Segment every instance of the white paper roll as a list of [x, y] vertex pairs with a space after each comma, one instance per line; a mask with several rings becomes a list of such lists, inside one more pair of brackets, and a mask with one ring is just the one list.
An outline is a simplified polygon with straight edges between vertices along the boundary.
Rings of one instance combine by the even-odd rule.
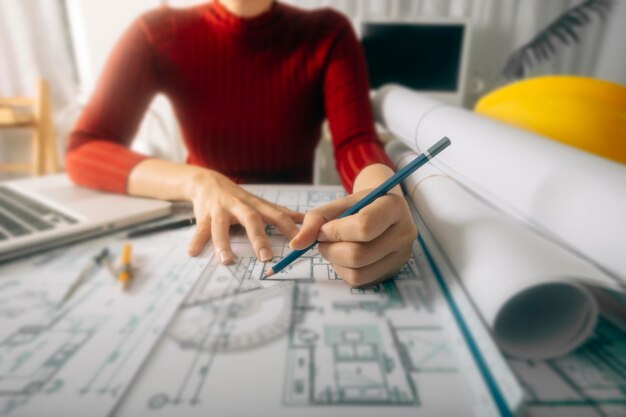
[[[453, 179], [431, 166], [425, 166], [406, 180], [404, 185], [420, 215], [494, 334], [495, 339], [503, 350], [516, 357], [538, 359], [556, 357], [574, 349], [587, 339], [594, 327], [598, 316], [598, 306], [592, 294], [582, 283], [589, 282], [611, 286], [612, 280], [590, 263], [574, 255], [499, 211], [460, 185]], [[411, 161], [417, 154], [397, 142], [388, 145], [387, 151], [399, 169]]]
[[423, 151], [445, 135], [451, 139], [452, 145], [437, 158], [438, 166], [461, 183], [552, 239], [580, 254], [613, 275], [615, 289], [626, 289], [626, 166], [621, 165], [523, 130], [481, 116], [460, 108], [437, 102], [411, 90], [397, 86], [389, 86], [380, 90], [373, 100], [377, 120], [399, 139], [416, 151]]

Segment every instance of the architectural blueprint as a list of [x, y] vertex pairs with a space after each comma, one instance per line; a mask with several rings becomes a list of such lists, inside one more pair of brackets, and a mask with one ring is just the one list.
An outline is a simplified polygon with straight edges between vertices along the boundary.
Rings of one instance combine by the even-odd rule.
[[588, 342], [571, 354], [555, 359], [540, 361], [527, 361], [511, 359], [510, 363], [527, 391], [529, 413], [532, 417], [555, 416], [588, 417], [626, 417], [626, 333], [607, 320], [601, 319], [597, 325], [593, 335]]
[[[258, 280], [267, 265], [257, 261], [241, 229], [235, 229], [232, 240], [237, 262], [227, 268], [213, 261], [183, 304], [179, 313], [116, 412], [116, 416], [186, 416], [207, 415], [260, 416], [331, 415], [340, 412], [344, 415], [379, 416], [383, 406], [385, 414], [402, 416], [498, 415], [487, 388], [480, 378], [475, 364], [459, 363], [459, 351], [468, 347], [454, 342], [458, 332], [446, 319], [448, 312], [423, 255], [418, 251], [395, 279], [365, 289], [352, 289], [345, 285], [329, 265], [313, 250], [285, 271], [265, 281]], [[335, 188], [327, 190], [289, 188], [273, 195], [263, 194], [266, 199], [303, 211], [342, 195]], [[267, 229], [277, 259], [289, 250], [284, 239], [272, 227]]]
[[[130, 292], [124, 294], [104, 266], [88, 279], [66, 303], [58, 303], [87, 260], [106, 246], [117, 257], [125, 240], [113, 236], [0, 267], [0, 416], [218, 416], [440, 416], [512, 416], [516, 395], [526, 389], [529, 416], [617, 417], [626, 415], [626, 336], [610, 322], [601, 321], [590, 341], [573, 354], [549, 361], [509, 361], [519, 380], [515, 378], [461, 287], [454, 285], [454, 278], [422, 223], [412, 258], [394, 279], [367, 288], [353, 289], [344, 284], [331, 265], [312, 250], [284, 271], [262, 282], [258, 279], [269, 264], [257, 261], [242, 228], [233, 226], [231, 240], [237, 262], [228, 266], [218, 264], [209, 247], [200, 258], [190, 258], [184, 253], [193, 228], [133, 240], [136, 279]], [[251, 188], [268, 200], [302, 212], [344, 195], [338, 187], [294, 187]], [[274, 227], [266, 227], [276, 260], [290, 251], [285, 240]]]
[[188, 231], [169, 233], [169, 239], [146, 240], [135, 246], [133, 286], [129, 292], [123, 292], [109, 270], [101, 268], [83, 284], [68, 301], [60, 303], [63, 294], [92, 256], [106, 246], [116, 257], [124, 241], [105, 239], [53, 252], [0, 268], [0, 416], [74, 415], [107, 416], [122, 396], [176, 312], [180, 304], [210, 259], [210, 254], [190, 259], [185, 252]]

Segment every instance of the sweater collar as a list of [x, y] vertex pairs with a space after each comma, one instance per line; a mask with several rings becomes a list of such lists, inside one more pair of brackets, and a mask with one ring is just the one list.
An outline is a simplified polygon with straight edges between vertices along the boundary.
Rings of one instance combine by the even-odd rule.
[[258, 34], [261, 32], [269, 30], [276, 25], [282, 16], [282, 7], [277, 1], [273, 1], [269, 9], [261, 14], [251, 18], [244, 18], [234, 15], [228, 10], [217, 0], [213, 0], [207, 7], [207, 17], [227, 30], [237, 33], [245, 33]]

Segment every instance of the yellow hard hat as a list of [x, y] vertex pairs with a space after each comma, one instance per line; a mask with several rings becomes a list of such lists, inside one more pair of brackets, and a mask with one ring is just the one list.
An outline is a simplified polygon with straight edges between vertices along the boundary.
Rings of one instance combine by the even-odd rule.
[[575, 76], [545, 76], [520, 81], [498, 89], [481, 98], [475, 106], [475, 112], [519, 127], [618, 162], [626, 164], [626, 86], [591, 78]]

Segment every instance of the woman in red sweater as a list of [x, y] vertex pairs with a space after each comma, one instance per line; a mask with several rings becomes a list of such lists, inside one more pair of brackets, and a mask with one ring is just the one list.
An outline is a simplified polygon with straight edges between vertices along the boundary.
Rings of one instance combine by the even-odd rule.
[[[368, 94], [369, 89], [362, 51], [347, 18], [331, 10], [304, 11], [269, 0], [216, 0], [211, 3], [181, 10], [163, 8], [147, 13], [135, 21], [115, 47], [97, 87], [71, 135], [66, 158], [67, 173], [78, 184], [103, 190], [170, 200], [191, 200], [198, 225], [188, 249], [191, 256], [199, 254], [210, 238], [222, 263], [231, 263], [234, 257], [229, 244], [229, 225], [242, 223], [258, 258], [268, 262], [273, 256], [263, 224], [274, 224], [289, 239], [291, 247], [300, 250], [319, 238], [319, 253], [333, 265], [337, 273], [350, 285], [365, 285], [394, 275], [407, 260], [417, 232], [399, 188], [379, 199], [356, 215], [338, 220], [331, 220], [394, 173], [375, 132]], [[345, 189], [352, 194], [303, 215], [264, 200], [243, 190], [237, 183], [311, 182], [314, 150], [319, 141], [323, 118], [327, 116], [333, 139], [336, 166]], [[189, 155], [186, 165], [141, 156], [128, 147], [152, 98], [158, 93], [164, 93], [172, 103]], [[300, 231], [294, 223], [304, 221]]]

